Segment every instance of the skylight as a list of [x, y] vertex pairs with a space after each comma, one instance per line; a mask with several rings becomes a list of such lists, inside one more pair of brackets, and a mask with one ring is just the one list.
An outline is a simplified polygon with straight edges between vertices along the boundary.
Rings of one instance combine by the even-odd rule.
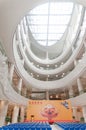
[[31, 30], [33, 36], [38, 43], [44, 46], [50, 46], [54, 44], [61, 39], [69, 23], [72, 12], [73, 7], [73, 3], [71, 2], [51, 2], [44, 4], [37, 7], [30, 11], [30, 12], [27, 17], [28, 22], [30, 30]]

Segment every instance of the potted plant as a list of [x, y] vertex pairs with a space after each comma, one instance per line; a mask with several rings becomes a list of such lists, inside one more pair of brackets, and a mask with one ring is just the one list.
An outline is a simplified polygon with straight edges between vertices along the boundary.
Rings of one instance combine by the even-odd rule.
[[21, 117], [19, 115], [18, 117], [18, 122], [22, 121], [21, 120]]
[[72, 116], [74, 123], [76, 120], [75, 116]]
[[9, 124], [11, 121], [11, 117], [10, 116], [6, 116], [5, 120], [6, 124]]
[[84, 122], [84, 117], [81, 117], [80, 120], [82, 122]]

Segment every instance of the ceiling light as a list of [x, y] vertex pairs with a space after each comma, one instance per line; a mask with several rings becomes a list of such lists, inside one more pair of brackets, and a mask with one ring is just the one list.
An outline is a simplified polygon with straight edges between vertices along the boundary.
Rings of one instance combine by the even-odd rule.
[[50, 97], [51, 98], [53, 98], [52, 94]]
[[65, 73], [61, 74], [64, 75], [65, 75]]
[[85, 53], [83, 53], [82, 57], [84, 57]]
[[54, 66], [57, 67], [57, 65]]
[[55, 76], [58, 77], [58, 75]]
[[47, 76], [50, 77], [50, 75]]
[[39, 75], [36, 76], [39, 77]]
[[56, 98], [58, 98], [58, 95], [56, 95]]
[[39, 65], [36, 66], [39, 67]]
[[33, 77], [33, 73], [31, 73], [32, 78]]
[[63, 65], [63, 62], [61, 62], [61, 65]]
[[46, 66], [49, 67], [49, 65]]
[[81, 59], [79, 59], [78, 62], [81, 62]]

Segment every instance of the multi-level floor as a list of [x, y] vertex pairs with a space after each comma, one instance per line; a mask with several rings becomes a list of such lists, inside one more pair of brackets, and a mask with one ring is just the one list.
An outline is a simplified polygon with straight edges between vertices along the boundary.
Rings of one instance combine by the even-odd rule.
[[10, 0], [6, 1], [2, 0], [0, 2], [0, 61], [0, 125], [3, 125], [6, 115], [11, 117], [11, 123], [17, 122], [17, 119], [19, 112], [21, 117], [21, 121], [25, 120], [24, 119], [27, 104], [29, 99], [44, 100], [42, 99], [49, 100], [53, 100], [70, 99], [72, 106], [73, 110], [73, 114], [78, 121], [83, 116], [86, 122], [86, 61], [86, 12], [85, 7], [86, 5], [85, 0], [61, 0], [32, 0], [34, 1], [26, 0]]

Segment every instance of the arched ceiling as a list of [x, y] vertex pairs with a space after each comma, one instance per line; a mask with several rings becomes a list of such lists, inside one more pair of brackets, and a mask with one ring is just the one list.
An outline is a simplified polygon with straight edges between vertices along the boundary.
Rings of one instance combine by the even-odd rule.
[[[0, 22], [0, 37], [1, 41], [3, 44], [3, 46], [9, 59], [9, 61], [15, 63], [13, 52], [13, 38], [16, 28], [18, 24], [25, 14], [31, 10], [31, 9], [40, 4], [49, 1], [47, 0], [32, 0], [34, 1], [26, 0], [6, 0], [8, 1], [4, 0], [0, 0], [0, 19], [1, 17]], [[49, 87], [53, 85], [55, 89], [56, 85], [56, 80], [54, 85], [53, 82], [51, 85], [51, 82], [47, 82], [49, 83], [45, 84], [45, 88], [48, 87], [47, 89], [51, 88]], [[62, 86], [65, 84], [60, 82], [64, 81], [62, 82], [66, 82], [65, 81], [63, 78], [62, 81], [59, 81], [60, 84], [58, 85]], [[83, 1], [76, 0], [76, 1], [73, 2], [79, 2], [83, 4]], [[41, 81], [40, 84], [38, 86], [40, 87], [41, 82], [42, 83]], [[41, 85], [41, 89], [43, 86], [44, 85]], [[33, 85], [36, 85], [34, 82]], [[70, 75], [69, 75], [70, 77], [72, 76]], [[32, 81], [34, 80], [32, 79], [31, 79]], [[37, 84], [38, 84], [38, 83], [36, 80]]]
[[[34, 1], [26, 0], [6, 0], [8, 1], [4, 0], [0, 0], [0, 19], [1, 17], [0, 22], [0, 38], [3, 44], [3, 46], [10, 61], [14, 62], [13, 51], [12, 40], [13, 42], [13, 37], [16, 27], [25, 14], [30, 10], [36, 6], [40, 4], [49, 1], [47, 0], [32, 0]], [[74, 2], [78, 2], [84, 5], [85, 7], [85, 2], [86, 4], [85, 0], [74, 0]], [[10, 45], [10, 49], [9, 47]]]
[[[3, 46], [9, 59], [9, 61], [10, 61], [14, 63], [15, 61], [14, 62], [13, 47], [12, 43], [13, 39], [13, 36], [18, 23], [19, 23], [20, 19], [22, 19], [22, 18], [29, 10], [33, 8], [37, 5], [44, 2], [46, 2], [49, 0], [31, 0], [33, 1], [29, 0], [0, 0], [0, 39], [3, 44]], [[71, 1], [77, 2], [84, 5], [85, 7], [86, 5], [86, 0], [73, 0]], [[78, 104], [76, 100], [75, 106], [80, 104], [82, 102], [81, 99], [79, 103]], [[1, 98], [3, 96], [4, 99], [4, 97], [1, 92], [0, 96], [1, 94]], [[85, 65], [85, 62], [82, 63]], [[75, 98], [74, 101], [75, 103]], [[82, 68], [82, 65], [81, 66]], [[78, 70], [77, 71], [78, 73]], [[85, 103], [85, 100], [84, 101]]]

